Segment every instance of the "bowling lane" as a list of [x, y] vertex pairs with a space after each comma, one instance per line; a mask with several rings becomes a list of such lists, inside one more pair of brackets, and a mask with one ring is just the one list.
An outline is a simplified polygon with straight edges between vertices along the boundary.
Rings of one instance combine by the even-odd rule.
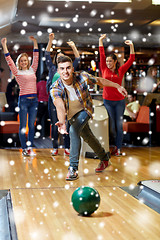
[[114, 240], [129, 239], [151, 239], [158, 240], [160, 235], [159, 222], [159, 214], [155, 212], [121, 189], [117, 187], [96, 187], [100, 195], [101, 199], [100, 205], [96, 212], [89, 217], [82, 217], [74, 210], [71, 204], [71, 197], [76, 188], [72, 187], [67, 183], [64, 187], [58, 187], [47, 189], [12, 189], [11, 193], [13, 204], [14, 217], [17, 230], [18, 238], [20, 240], [43, 240], [47, 239], [52, 240], [63, 240], [74, 239], [79, 240], [81, 239], [86, 240], [91, 239], [95, 240], [104, 239]]
[[[36, 149], [37, 156], [32, 158], [22, 156], [20, 150], [16, 149], [1, 149], [0, 152], [1, 157], [0, 186], [1, 190], [17, 188], [41, 188], [60, 187], [64, 187], [66, 184], [65, 178], [67, 174], [69, 162], [69, 157], [64, 157], [63, 154], [64, 150], [61, 148], [59, 155], [55, 157], [51, 157], [51, 149]], [[160, 179], [159, 162], [160, 148], [127, 148], [123, 150], [126, 155], [119, 157], [112, 157], [111, 159], [112, 165], [102, 173], [95, 174], [95, 168], [98, 166], [99, 160], [95, 159], [89, 159], [81, 157], [79, 168], [79, 179], [75, 181], [68, 183], [71, 187], [78, 187], [83, 185], [92, 187], [103, 186], [134, 186], [140, 181], [150, 179]]]

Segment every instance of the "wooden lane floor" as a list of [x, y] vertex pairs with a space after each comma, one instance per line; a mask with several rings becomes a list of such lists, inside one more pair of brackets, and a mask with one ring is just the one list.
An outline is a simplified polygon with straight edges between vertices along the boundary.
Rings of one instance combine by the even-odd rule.
[[54, 240], [70, 240], [68, 239], [76, 240], [81, 239], [85, 240], [92, 239], [94, 240], [105, 239], [119, 240], [124, 239], [128, 240], [133, 239], [142, 239], [159, 240], [160, 232], [159, 226], [160, 220], [159, 214], [155, 212], [139, 202], [131, 196], [127, 194], [118, 187], [100, 187], [100, 186], [96, 188], [101, 196], [101, 201], [100, 206], [96, 213], [89, 217], [83, 217], [78, 215], [70, 204], [72, 193], [76, 188], [72, 188], [67, 189], [63, 188], [41, 189], [12, 189], [11, 192], [13, 202], [16, 225], [19, 239], [27, 240], [32, 239], [43, 240], [47, 239]]
[[[65, 182], [69, 161], [68, 157], [63, 157], [63, 150], [61, 150], [59, 155], [51, 158], [50, 149], [36, 149], [37, 157], [22, 157], [20, 150], [14, 149], [9, 150], [3, 149], [0, 150], [1, 159], [0, 182], [0, 189], [10, 189], [13, 203], [14, 216], [18, 235], [18, 239], [29, 240], [35, 239], [42, 240], [47, 239], [52, 240], [56, 239], [61, 240], [76, 239], [82, 239], [87, 240], [90, 238], [97, 240], [106, 239], [149, 239], [158, 240], [160, 236], [160, 217], [158, 213], [143, 204], [118, 187], [135, 186], [139, 181], [153, 179], [160, 179], [160, 148], [156, 147], [152, 148], [146, 147], [142, 148], [124, 148], [125, 155], [121, 157], [111, 157], [112, 165], [107, 170], [102, 173], [96, 174], [94, 170], [97, 166], [100, 160], [80, 158], [79, 179], [72, 182]], [[96, 188], [100, 194], [101, 198], [100, 208], [90, 217], [82, 217], [77, 214], [71, 205], [71, 196], [75, 189], [80, 186], [90, 186]]]
[[[61, 148], [60, 154], [52, 158], [50, 149], [36, 149], [37, 157], [23, 157], [19, 149], [0, 149], [1, 168], [0, 173], [0, 189], [25, 188], [39, 188], [60, 187], [64, 187], [66, 183], [65, 179], [69, 163], [69, 158], [63, 156], [63, 151]], [[120, 187], [132, 185], [136, 185], [139, 181], [153, 179], [160, 179], [160, 158], [159, 160], [160, 152], [160, 147], [148, 148], [146, 147], [142, 148], [138, 148], [128, 148], [124, 149], [125, 156], [117, 157], [111, 157], [112, 166], [110, 167], [102, 173], [95, 174], [95, 169], [100, 161], [96, 159], [89, 159], [81, 158], [79, 168], [79, 179], [70, 183], [69, 184], [73, 187], [78, 187], [82, 185], [105, 186], [116, 186]]]

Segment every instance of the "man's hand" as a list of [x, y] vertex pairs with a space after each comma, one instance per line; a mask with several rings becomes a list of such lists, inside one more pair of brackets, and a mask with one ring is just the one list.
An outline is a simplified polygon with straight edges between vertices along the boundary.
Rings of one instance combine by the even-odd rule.
[[71, 48], [74, 47], [75, 47], [75, 43], [72, 41], [68, 41], [67, 43]]
[[52, 41], [54, 40], [54, 33], [50, 33], [49, 36], [49, 40]]
[[120, 86], [116, 89], [125, 97], [127, 97], [128, 94], [125, 88], [121, 86]]
[[58, 120], [58, 122], [54, 124], [57, 126], [58, 126], [58, 131], [62, 134], [68, 134], [68, 132], [67, 132], [65, 123], [60, 123]]

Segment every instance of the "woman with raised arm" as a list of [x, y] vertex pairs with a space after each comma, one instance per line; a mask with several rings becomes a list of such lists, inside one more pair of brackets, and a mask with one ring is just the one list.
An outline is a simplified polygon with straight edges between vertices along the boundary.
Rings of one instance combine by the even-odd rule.
[[[16, 66], [10, 55], [7, 46], [7, 39], [3, 37], [1, 41], [4, 52], [7, 63], [12, 73], [15, 77], [20, 89], [19, 97], [18, 101], [19, 111], [20, 124], [19, 131], [19, 136], [21, 144], [22, 150], [22, 154], [25, 156], [34, 156], [35, 154], [32, 149], [33, 145], [34, 135], [34, 125], [37, 113], [38, 101], [37, 97], [36, 74], [37, 69], [38, 65], [39, 53], [37, 41], [33, 36], [28, 37], [33, 43], [34, 47], [33, 52], [33, 58], [32, 65], [30, 65], [30, 63], [29, 58], [27, 53], [23, 53], [18, 56], [16, 63]], [[29, 130], [28, 135], [28, 140], [26, 143], [26, 133], [27, 113], [28, 115], [28, 126]]]
[[[53, 59], [54, 60], [52, 60], [50, 51], [52, 46], [52, 43], [54, 39], [54, 33], [50, 33], [49, 35], [49, 39], [48, 44], [46, 48], [45, 54], [46, 60], [46, 64], [49, 71], [49, 77], [47, 81], [47, 88], [48, 94], [50, 90], [50, 86], [60, 77], [59, 73], [57, 73], [57, 61], [58, 57], [64, 55], [64, 53], [60, 50], [58, 50]], [[53, 148], [52, 154], [53, 156], [58, 155], [58, 129], [56, 125], [54, 124], [58, 121], [56, 109], [52, 101], [51, 96], [49, 96], [48, 105], [49, 115], [51, 120], [52, 130], [51, 128], [51, 133]], [[73, 64], [75, 71], [79, 65], [80, 57], [79, 53], [73, 41], [70, 41], [66, 43], [72, 48], [75, 58]], [[64, 140], [64, 146], [65, 150], [64, 153], [65, 155], [69, 155], [70, 153], [69, 148], [70, 150], [70, 142], [69, 135], [67, 134], [65, 134], [63, 138]], [[66, 130], [69, 130], [69, 122], [68, 125], [68, 129]]]
[[[123, 116], [125, 108], [125, 102], [124, 97], [117, 89], [110, 87], [103, 87], [103, 99], [105, 107], [106, 108], [109, 115], [109, 120], [110, 130], [113, 136], [114, 143], [114, 147], [112, 150], [111, 155], [120, 156], [121, 156], [121, 151], [123, 139]], [[115, 54], [113, 53], [109, 54], [106, 58], [103, 43], [103, 39], [105, 39], [107, 34], [103, 34], [99, 39], [99, 44], [100, 62], [100, 66], [102, 74], [102, 77], [118, 84], [121, 85], [123, 77], [126, 72], [130, 67], [135, 59], [134, 45], [133, 45], [132, 41], [128, 40], [124, 41], [126, 45], [130, 46], [130, 56], [127, 62], [121, 66], [119, 66], [118, 60]]]

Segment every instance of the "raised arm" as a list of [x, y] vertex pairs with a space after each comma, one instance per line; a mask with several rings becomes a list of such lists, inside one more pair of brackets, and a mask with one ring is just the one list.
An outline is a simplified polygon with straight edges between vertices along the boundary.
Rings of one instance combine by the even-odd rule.
[[99, 47], [100, 61], [100, 69], [102, 73], [102, 76], [107, 67], [106, 63], [106, 59], [103, 43], [103, 39], [107, 38], [106, 37], [106, 34], [104, 34], [100, 36], [99, 41]]
[[18, 70], [16, 66], [9, 53], [7, 45], [7, 38], [2, 38], [1, 41], [3, 49], [5, 56], [5, 58], [10, 69], [13, 75], [16, 77]]
[[54, 100], [54, 104], [56, 107], [58, 120], [60, 120], [54, 125], [58, 126], [58, 131], [62, 134], [68, 134], [67, 129], [66, 131], [66, 126], [65, 122], [66, 118], [66, 112], [64, 103], [62, 99], [60, 98], [58, 98]]
[[4, 54], [5, 54], [9, 53], [7, 45], [7, 38], [3, 38], [2, 37], [1, 42], [3, 48]]
[[132, 41], [131, 40], [127, 40], [126, 39], [125, 44], [130, 46], [130, 54], [135, 54], [134, 47], [134, 45]]
[[103, 39], [107, 38], [106, 37], [106, 34], [104, 34], [100, 36], [99, 41], [99, 47], [102, 46], [103, 46]]
[[38, 46], [36, 38], [32, 37], [34, 36], [29, 36], [29, 38], [33, 43], [34, 50], [33, 51], [33, 59], [31, 67], [33, 68], [34, 72], [36, 72], [38, 67], [39, 55]]
[[33, 43], [33, 45], [34, 49], [38, 49], [38, 46], [36, 38], [32, 37], [34, 36], [29, 36], [29, 38]]
[[49, 35], [49, 39], [46, 49], [47, 52], [51, 52], [50, 51], [52, 45], [52, 41], [54, 40], [54, 33], [50, 33]]
[[76, 46], [74, 42], [72, 41], [70, 41], [66, 43], [72, 48], [72, 49], [75, 56], [75, 58], [80, 58], [80, 56]]

